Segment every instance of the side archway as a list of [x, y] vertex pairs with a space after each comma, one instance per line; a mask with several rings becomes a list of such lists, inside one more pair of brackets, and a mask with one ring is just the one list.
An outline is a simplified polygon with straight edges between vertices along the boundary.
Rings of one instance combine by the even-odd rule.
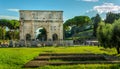
[[53, 42], [54, 41], [58, 40], [58, 35], [56, 33], [52, 35]]
[[30, 34], [26, 34], [26, 40], [31, 40], [31, 35]]

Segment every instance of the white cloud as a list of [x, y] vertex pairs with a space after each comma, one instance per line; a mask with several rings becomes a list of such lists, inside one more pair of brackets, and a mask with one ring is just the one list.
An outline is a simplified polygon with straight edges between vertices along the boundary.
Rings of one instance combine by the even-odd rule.
[[100, 0], [83, 0], [81, 1], [90, 2], [98, 2]]
[[88, 13], [94, 11], [93, 9], [89, 9], [91, 10], [87, 10], [86, 13]]
[[12, 19], [19, 20], [19, 17], [12, 16], [0, 15], [0, 19], [10, 19], [11, 20]]
[[7, 9], [8, 11], [19, 12], [19, 9]]
[[94, 10], [101, 14], [101, 13], [105, 13], [110, 12], [119, 13], [120, 11], [120, 6], [119, 5], [115, 5], [112, 3], [105, 3], [102, 5], [98, 6], [94, 6], [93, 9]]

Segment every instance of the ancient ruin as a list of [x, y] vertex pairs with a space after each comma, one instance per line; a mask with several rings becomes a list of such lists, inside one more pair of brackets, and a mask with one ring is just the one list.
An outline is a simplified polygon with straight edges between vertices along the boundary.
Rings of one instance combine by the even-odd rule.
[[46, 35], [42, 36], [42, 39], [40, 40], [45, 41], [52, 41], [59, 40], [63, 40], [63, 11], [55, 11], [51, 10], [53, 11], [45, 10], [20, 10], [20, 23], [21, 21], [20, 30], [20, 39], [23, 40], [27, 40], [36, 39], [38, 35], [37, 29], [38, 30], [42, 28], [44, 28], [46, 33]]

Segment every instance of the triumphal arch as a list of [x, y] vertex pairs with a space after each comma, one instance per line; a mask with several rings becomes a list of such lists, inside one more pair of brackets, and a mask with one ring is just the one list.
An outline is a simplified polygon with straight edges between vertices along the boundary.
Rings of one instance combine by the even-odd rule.
[[22, 10], [18, 11], [20, 12], [20, 23], [21, 21], [20, 30], [20, 39], [24, 39], [25, 41], [29, 36], [29, 39], [36, 39], [36, 34], [37, 34], [36, 30], [42, 27], [43, 28], [46, 30], [46, 35], [47, 41], [52, 40], [50, 41], [55, 40], [63, 40], [63, 11], [57, 11], [51, 10], [53, 11], [47, 10]]

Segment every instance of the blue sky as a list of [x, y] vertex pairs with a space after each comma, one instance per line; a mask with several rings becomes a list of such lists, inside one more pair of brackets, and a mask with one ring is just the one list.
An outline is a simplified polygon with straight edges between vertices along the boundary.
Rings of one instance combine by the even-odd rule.
[[90, 17], [95, 16], [97, 12], [98, 13], [100, 14], [102, 18], [105, 18], [105, 13], [112, 11], [111, 12], [119, 13], [120, 11], [120, 0], [0, 0], [0, 18], [15, 19], [19, 19], [19, 10], [60, 10], [64, 11], [64, 16], [63, 14], [64, 21], [75, 16], [86, 15]]

